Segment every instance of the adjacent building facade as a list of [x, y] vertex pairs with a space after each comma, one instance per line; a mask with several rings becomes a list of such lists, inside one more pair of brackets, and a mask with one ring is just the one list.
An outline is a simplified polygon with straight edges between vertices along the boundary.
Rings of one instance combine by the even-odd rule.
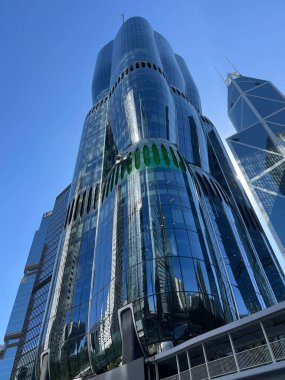
[[285, 130], [285, 97], [271, 82], [254, 78], [246, 77], [237, 73], [228, 75], [228, 110], [229, 116], [237, 132], [236, 134], [227, 139], [229, 146], [248, 184], [254, 198], [281, 252], [285, 256]]
[[[202, 115], [199, 93], [183, 58], [175, 54], [165, 38], [153, 30], [146, 20], [135, 16], [123, 24], [114, 40], [107, 44], [98, 54], [92, 88], [93, 105], [85, 121], [71, 188], [67, 215], [59, 253], [59, 260], [45, 333], [42, 339], [41, 375], [43, 379], [72, 379], [104, 373], [125, 362], [128, 349], [121, 339], [126, 321], [121, 320], [121, 310], [129, 307], [132, 316], [127, 323], [134, 323], [133, 339], [139, 342], [138, 351], [148, 357], [191, 338], [274, 304], [284, 298], [284, 279], [274, 258], [271, 249], [243, 191], [231, 189], [235, 184], [233, 172], [225, 174], [227, 158], [218, 141], [218, 147], [214, 147], [216, 133], [210, 121]], [[245, 214], [239, 209], [238, 198], [246, 210]]]
[[30, 379], [34, 378], [35, 366], [38, 349], [39, 338], [42, 332], [43, 320], [47, 305], [47, 301], [61, 232], [63, 228], [66, 211], [69, 190], [68, 186], [56, 199], [53, 210], [44, 214], [39, 229], [36, 231], [25, 267], [24, 272], [24, 276], [20, 284], [8, 325], [4, 339], [5, 343], [2, 358], [0, 358], [0, 374], [1, 380], [18, 379]]
[[21, 281], [7, 327], [4, 339], [5, 344], [2, 358], [0, 360], [0, 369], [1, 379], [5, 380], [9, 380], [11, 375], [22, 332], [26, 315], [28, 308], [40, 263], [42, 250], [43, 250], [48, 227], [51, 217], [52, 212], [48, 212], [43, 215], [39, 229], [36, 231], [24, 270], [24, 275]]

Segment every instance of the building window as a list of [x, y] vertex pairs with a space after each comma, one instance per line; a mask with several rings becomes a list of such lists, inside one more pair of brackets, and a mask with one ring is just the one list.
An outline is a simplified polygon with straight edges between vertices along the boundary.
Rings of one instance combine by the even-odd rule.
[[144, 145], [143, 150], [144, 163], [146, 166], [150, 166], [150, 156], [149, 149], [147, 145]]
[[75, 200], [73, 199], [70, 212], [68, 224], [72, 223], [71, 222], [73, 212], [74, 204]]
[[170, 160], [168, 155], [168, 151], [167, 150], [163, 144], [161, 144], [161, 148], [163, 157], [165, 163], [169, 168], [170, 164]]
[[153, 144], [152, 147], [153, 158], [156, 165], [158, 166], [160, 163], [160, 158], [158, 149], [156, 144]]
[[80, 217], [82, 217], [84, 211], [85, 203], [86, 192], [85, 190], [83, 194], [82, 201], [80, 211]]
[[92, 189], [93, 191], [92, 186], [89, 191], [87, 206], [87, 213], [91, 212], [90, 211], [92, 200]]
[[93, 208], [95, 209], [97, 207], [99, 194], [99, 184], [97, 184], [95, 188], [94, 199]]
[[75, 221], [77, 217], [79, 205], [80, 199], [80, 195], [78, 195], [75, 206], [75, 208], [73, 220]]

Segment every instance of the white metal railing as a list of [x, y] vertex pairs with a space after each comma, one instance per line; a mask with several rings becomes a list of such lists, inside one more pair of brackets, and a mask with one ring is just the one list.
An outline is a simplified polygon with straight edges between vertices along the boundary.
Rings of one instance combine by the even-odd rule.
[[[272, 363], [272, 359], [268, 345], [264, 344], [259, 346], [236, 353], [236, 358], [238, 363], [239, 369], [237, 367], [234, 355], [230, 355], [226, 357], [207, 362], [197, 366], [190, 368], [192, 380], [204, 380], [209, 379], [207, 369], [207, 365], [211, 379], [228, 374], [267, 364]], [[280, 339], [270, 343], [270, 347], [276, 361], [285, 360], [285, 338]], [[190, 380], [190, 376], [189, 369], [180, 373], [180, 379], [178, 373], [162, 380]]]
[[273, 352], [274, 356], [277, 362], [278, 361], [284, 359], [285, 359], [285, 338], [278, 340], [270, 343], [271, 348]]
[[273, 362], [272, 361], [269, 349], [267, 345], [268, 344], [265, 344], [260, 346], [245, 350], [236, 354], [236, 355], [240, 369], [241, 370], [250, 368], [255, 367], [269, 363]]
[[189, 370], [187, 370], [180, 373], [180, 380], [188, 380], [190, 379]]
[[191, 370], [192, 380], [201, 380], [208, 379], [208, 376], [206, 364], [205, 363], [191, 368]]
[[211, 379], [212, 378], [217, 377], [223, 375], [229, 374], [237, 371], [237, 368], [234, 357], [233, 355], [229, 355], [229, 356], [215, 360], [208, 362], [208, 366]]

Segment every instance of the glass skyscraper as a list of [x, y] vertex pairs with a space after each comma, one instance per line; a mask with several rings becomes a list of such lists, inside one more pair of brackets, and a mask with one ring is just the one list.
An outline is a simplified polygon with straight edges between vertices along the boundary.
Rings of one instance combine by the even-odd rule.
[[285, 137], [285, 97], [271, 82], [243, 76], [238, 73], [229, 74], [227, 81], [228, 87], [228, 113], [237, 133], [227, 139], [229, 146], [248, 184], [252, 194], [281, 252], [285, 256]]
[[121, 309], [130, 306], [136, 335], [143, 355], [147, 357], [210, 330], [262, 309], [284, 299], [285, 295], [284, 280], [271, 249], [242, 189], [237, 185], [227, 156], [212, 123], [203, 115], [198, 91], [183, 58], [175, 54], [165, 38], [153, 30], [146, 20], [135, 16], [124, 23], [113, 41], [107, 44], [98, 54], [92, 87], [93, 105], [86, 117], [70, 192], [64, 230], [61, 238], [43, 331], [39, 339], [40, 361], [36, 366], [35, 377], [45, 379], [72, 379], [105, 372], [119, 365], [122, 360]]
[[35, 233], [31, 248], [28, 256], [24, 270], [24, 275], [19, 286], [18, 290], [6, 331], [4, 339], [5, 343], [3, 356], [0, 360], [0, 370], [1, 380], [9, 380], [11, 375], [16, 354], [19, 344], [28, 307], [35, 281], [40, 261], [46, 235], [51, 216], [51, 211], [43, 215], [39, 229]]
[[24, 270], [24, 276], [20, 284], [8, 325], [4, 339], [5, 343], [3, 356], [0, 360], [0, 376], [1, 380], [15, 379], [22, 380], [34, 379], [35, 366], [38, 353], [40, 335], [44, 333], [42, 329], [44, 316], [47, 305], [48, 296], [61, 233], [63, 229], [67, 206], [69, 187], [64, 190], [57, 197], [52, 211], [48, 212], [43, 215], [39, 229], [36, 231]]

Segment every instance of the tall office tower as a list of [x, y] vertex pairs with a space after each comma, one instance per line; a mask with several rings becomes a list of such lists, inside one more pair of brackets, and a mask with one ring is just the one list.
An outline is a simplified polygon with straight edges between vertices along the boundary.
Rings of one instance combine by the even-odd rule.
[[0, 359], [0, 376], [1, 380], [12, 379], [24, 380], [33, 379], [40, 335], [43, 333], [42, 329], [45, 310], [47, 306], [47, 301], [58, 247], [61, 233], [63, 229], [67, 206], [69, 186], [64, 191], [57, 196], [52, 212], [44, 213], [39, 230], [35, 234], [25, 268], [24, 275], [19, 288], [6, 332], [5, 339], [6, 346], [3, 359]]
[[[272, 248], [249, 200], [240, 182], [236, 178], [236, 172], [234, 168], [218, 133], [211, 121], [206, 116], [201, 116], [201, 120], [203, 128], [207, 137], [208, 154], [209, 158], [210, 170], [211, 175], [215, 178], [232, 201], [232, 205], [242, 218], [246, 228], [246, 234], [249, 235], [257, 253], [259, 259], [273, 289], [278, 302], [285, 301], [283, 272]], [[254, 261], [250, 265], [255, 266]]]
[[43, 249], [48, 227], [51, 217], [51, 211], [43, 215], [39, 229], [35, 233], [33, 240], [24, 270], [24, 275], [19, 286], [14, 305], [10, 317], [4, 339], [5, 345], [3, 355], [0, 359], [0, 376], [1, 380], [9, 380], [11, 375], [16, 354], [23, 329], [25, 318], [35, 282], [41, 258], [41, 253]]
[[243, 76], [238, 73], [228, 75], [228, 110], [229, 116], [237, 132], [236, 134], [227, 139], [230, 148], [248, 184], [254, 199], [262, 214], [267, 225], [281, 252], [285, 256], [285, 137], [285, 97], [271, 82]]
[[[86, 117], [70, 192], [69, 203], [49, 312], [49, 319], [45, 325], [46, 333], [41, 339], [41, 379], [72, 379], [105, 372], [141, 354], [147, 357], [200, 334], [276, 303], [284, 289], [284, 280], [272, 261], [271, 268], [277, 276], [277, 290], [271, 286], [263, 254], [271, 260], [271, 250], [264, 239], [262, 255], [256, 251], [257, 246], [247, 228], [244, 215], [239, 211], [232, 193], [217, 181], [219, 175], [213, 172], [214, 159], [208, 155], [208, 137], [202, 126], [203, 119], [199, 94], [184, 60], [173, 52], [169, 44], [161, 34], [154, 32], [146, 20], [135, 16], [123, 24], [114, 40], [107, 44], [98, 54], [92, 88], [93, 105]], [[261, 228], [249, 211], [250, 223], [256, 223], [255, 228]], [[132, 346], [137, 339], [139, 346]]]

